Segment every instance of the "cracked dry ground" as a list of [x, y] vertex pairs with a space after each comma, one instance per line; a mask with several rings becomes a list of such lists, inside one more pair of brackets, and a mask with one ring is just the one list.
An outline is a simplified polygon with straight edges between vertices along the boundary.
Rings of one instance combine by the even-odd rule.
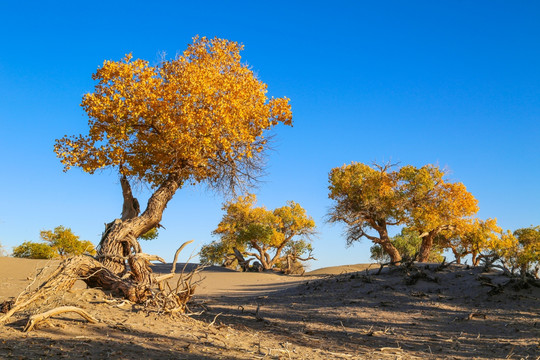
[[50, 302], [65, 305], [78, 305], [102, 321], [92, 325], [71, 315], [60, 316], [43, 324], [36, 330], [27, 334], [20, 333], [27, 319], [22, 313], [12, 323], [0, 328], [0, 358], [33, 358], [126, 359], [144, 358], [175, 359], [424, 359], [540, 359], [540, 288], [532, 287], [516, 291], [509, 287], [497, 294], [487, 294], [494, 287], [483, 285], [488, 282], [495, 284], [506, 282], [507, 278], [495, 273], [482, 273], [481, 269], [454, 265], [438, 272], [421, 267], [424, 276], [413, 280], [400, 269], [384, 269], [380, 275], [364, 272], [319, 278], [306, 277], [301, 285], [273, 292], [253, 290], [250, 296], [209, 294], [195, 298], [192, 307], [195, 312], [204, 310], [203, 315], [175, 318], [145, 312], [136, 305], [117, 303], [115, 307], [100, 290], [74, 290]]

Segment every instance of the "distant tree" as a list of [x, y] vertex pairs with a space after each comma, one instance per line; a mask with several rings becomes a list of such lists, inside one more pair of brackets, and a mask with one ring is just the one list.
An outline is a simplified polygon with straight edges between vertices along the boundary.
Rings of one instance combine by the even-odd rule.
[[40, 232], [40, 236], [41, 240], [46, 241], [56, 254], [57, 253], [60, 257], [83, 255], [82, 254], [86, 253], [94, 255], [96, 251], [93, 244], [89, 241], [85, 240], [80, 240], [80, 237], [74, 234], [70, 228], [66, 228], [62, 226], [58, 226], [53, 230], [45, 230]]
[[239, 197], [227, 203], [223, 207], [225, 214], [213, 234], [221, 238], [203, 247], [201, 251], [201, 260], [205, 263], [222, 263], [233, 256], [235, 248], [245, 256], [252, 256], [257, 259], [265, 270], [271, 269], [276, 266], [283, 267], [289, 262], [309, 259], [312, 249], [309, 240], [315, 231], [315, 224], [312, 218], [308, 216], [303, 208], [297, 203], [290, 201], [285, 206], [271, 210], [261, 207], [255, 207], [256, 198], [253, 194]]
[[452, 251], [457, 263], [460, 264], [463, 257], [471, 255], [472, 262], [475, 266], [479, 264], [480, 258], [483, 253], [490, 248], [491, 244], [498, 241], [502, 230], [497, 224], [496, 219], [489, 219], [485, 220], [475, 219], [468, 222], [464, 222], [450, 230], [446, 230], [441, 232], [438, 237], [441, 246]]
[[59, 256], [49, 244], [43, 243], [39, 243], [27, 241], [13, 249], [13, 256], [19, 258], [42, 259], [51, 259]]
[[513, 274], [519, 274], [523, 277], [530, 274], [537, 278], [540, 270], [540, 226], [530, 226], [532, 227], [516, 229], [513, 233], [508, 231], [495, 241], [491, 241], [489, 247], [492, 254], [496, 255], [504, 268]]
[[[395, 264], [401, 260], [401, 256], [398, 250], [392, 243], [388, 233], [388, 227], [405, 224], [407, 220], [407, 201], [401, 188], [402, 184], [399, 171], [392, 170], [392, 165], [374, 165], [373, 167], [360, 163], [353, 162], [352, 164], [332, 169], [329, 176], [329, 198], [335, 202], [328, 214], [330, 223], [344, 222], [347, 227], [346, 238], [348, 246], [364, 237], [381, 246]], [[369, 231], [374, 230], [376, 235]]]
[[388, 234], [390, 226], [405, 226], [409, 229], [417, 231], [422, 241], [418, 256], [418, 261], [428, 261], [435, 237], [442, 231], [454, 228], [467, 219], [466, 217], [477, 211], [476, 200], [467, 192], [462, 184], [445, 182], [443, 178], [444, 172], [434, 165], [426, 165], [419, 168], [409, 165], [394, 170], [392, 165], [382, 165], [374, 164], [372, 168], [366, 164], [354, 163], [333, 169], [329, 176], [329, 197], [335, 202], [328, 215], [330, 222], [344, 222], [347, 227], [347, 245], [366, 237], [381, 248], [395, 264], [401, 261], [400, 251], [393, 244]]
[[86, 253], [91, 255], [95, 255], [96, 251], [93, 245], [90, 241], [82, 240], [72, 232], [71, 228], [66, 228], [62, 226], [58, 226], [53, 230], [45, 230], [40, 232], [40, 237], [43, 243], [39, 243], [27, 241], [21, 245], [14, 248], [13, 255], [15, 257], [39, 259], [49, 259], [59, 257], [64, 257], [81, 255]]
[[[119, 277], [131, 273], [131, 279], [124, 278], [124, 293], [135, 302], [147, 301], [152, 281], [148, 257], [142, 251], [138, 238], [159, 225], [165, 208], [176, 192], [185, 185], [201, 183], [214, 190], [228, 191], [251, 184], [263, 167], [263, 155], [268, 147], [266, 131], [279, 124], [292, 125], [292, 113], [288, 98], [267, 98], [267, 87], [241, 59], [242, 45], [228, 40], [216, 38], [195, 37], [192, 44], [174, 59], [163, 61], [155, 65], [128, 55], [121, 61], [105, 61], [93, 76], [97, 82], [94, 91], [85, 95], [81, 105], [90, 117], [88, 134], [70, 137], [66, 136], [56, 141], [55, 152], [67, 170], [76, 166], [91, 174], [100, 169], [108, 168], [118, 172], [124, 200], [121, 218], [107, 224], [98, 247], [99, 262]], [[132, 182], [142, 182], [154, 189], [143, 212], [132, 192]], [[105, 276], [100, 271], [94, 277]]]
[[[399, 252], [403, 258], [413, 259], [419, 253], [422, 241], [422, 239], [416, 231], [405, 228], [403, 228], [401, 233], [391, 238], [391, 243]], [[370, 249], [372, 259], [380, 263], [386, 263], [390, 261], [390, 258], [380, 245], [374, 244]], [[427, 262], [440, 262], [444, 259], [442, 255], [443, 249], [435, 241], [435, 245], [429, 255]]]
[[6, 252], [2, 244], [0, 242], [0, 256], [5, 256], [6, 254]]

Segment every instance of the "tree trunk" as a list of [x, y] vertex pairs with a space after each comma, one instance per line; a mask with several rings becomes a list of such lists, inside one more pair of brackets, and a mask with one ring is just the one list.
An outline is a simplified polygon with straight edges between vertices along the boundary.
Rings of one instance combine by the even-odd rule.
[[380, 236], [379, 242], [378, 243], [389, 256], [393, 264], [397, 264], [401, 262], [402, 258], [399, 252], [396, 247], [392, 244], [387, 232], [385, 228], [380, 231], [378, 231]]
[[457, 250], [455, 247], [451, 246], [451, 250], [453, 253], [455, 257], [456, 264], [461, 264], [461, 255]]
[[401, 262], [402, 258], [398, 250], [388, 241], [389, 242], [381, 242], [380, 245], [389, 256], [393, 264], [397, 264]]
[[371, 221], [370, 226], [376, 230], [379, 234], [379, 238], [374, 237], [369, 235], [362, 231], [363, 235], [375, 243], [380, 245], [390, 258], [392, 264], [398, 264], [401, 262], [402, 258], [398, 250], [392, 244], [388, 234], [386, 220], [380, 220], [378, 221]]
[[433, 247], [433, 244], [436, 233], [435, 231], [430, 231], [426, 236], [422, 237], [421, 247], [420, 248], [418, 255], [418, 261], [421, 262], [427, 262], [429, 258], [430, 253]]
[[471, 252], [472, 256], [472, 260], [473, 266], [478, 266], [480, 259], [478, 255], [480, 255], [475, 251], [473, 251]]
[[149, 285], [151, 271], [148, 258], [144, 256], [138, 256], [142, 251], [137, 238], [158, 225], [162, 218], [163, 211], [181, 185], [178, 176], [172, 173], [152, 195], [149, 200], [145, 211], [139, 216], [138, 201], [134, 198], [128, 181], [125, 177], [121, 178], [122, 191], [124, 199], [122, 217], [106, 225], [106, 227], [97, 250], [97, 257], [102, 264], [114, 274], [120, 277], [126, 277], [127, 273], [138, 286]]

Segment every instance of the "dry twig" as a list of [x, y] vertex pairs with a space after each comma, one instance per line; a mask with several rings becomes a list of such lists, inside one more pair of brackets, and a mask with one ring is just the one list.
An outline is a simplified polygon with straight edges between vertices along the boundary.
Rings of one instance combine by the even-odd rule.
[[73, 312], [78, 314], [84, 318], [88, 321], [92, 323], [96, 323], [99, 321], [93, 317], [85, 311], [77, 307], [71, 306], [62, 306], [64, 307], [59, 307], [40, 314], [37, 314], [30, 317], [28, 322], [23, 331], [28, 332], [32, 330], [38, 323], [43, 321], [53, 316], [64, 313], [69, 312]]

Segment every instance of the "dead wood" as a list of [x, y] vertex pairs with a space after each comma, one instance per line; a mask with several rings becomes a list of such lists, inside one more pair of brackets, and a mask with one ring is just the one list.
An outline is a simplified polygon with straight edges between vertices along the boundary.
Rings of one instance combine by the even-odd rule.
[[[28, 286], [15, 300], [0, 304], [3, 314], [0, 318], [0, 324], [4, 323], [15, 313], [24, 310], [35, 302], [45, 300], [61, 292], [71, 289], [77, 280], [83, 280], [90, 288], [100, 288], [128, 300], [133, 303], [143, 304], [147, 307], [156, 306], [162, 311], [173, 313], [183, 313], [186, 309], [186, 304], [191, 298], [194, 292], [195, 286], [192, 279], [197, 269], [184, 276], [183, 272], [173, 289], [167, 284], [167, 289], [161, 284], [164, 280], [172, 277], [173, 273], [167, 274], [166, 278], [152, 276], [150, 261], [165, 261], [158, 256], [139, 253], [127, 257], [130, 268], [130, 272], [121, 277], [109, 269], [94, 257], [85, 255], [69, 258], [60, 263], [56, 269], [45, 279], [37, 289], [30, 291]], [[175, 264], [178, 254], [191, 241], [183, 244], [178, 250], [175, 256]], [[172, 270], [177, 270], [174, 264]]]
[[458, 262], [456, 261], [458, 260], [454, 260], [452, 261], [447, 263], [446, 261], [446, 257], [444, 257], [442, 262], [433, 270], [436, 272], [438, 272], [443, 270], [447, 268], [451, 265]]
[[158, 283], [171, 278], [173, 277], [176, 271], [176, 268], [178, 257], [180, 253], [185, 247], [186, 246], [194, 241], [195, 240], [190, 240], [188, 241], [183, 243], [177, 250], [174, 257], [170, 274], [166, 274], [159, 277], [155, 279]]
[[249, 271], [250, 263], [253, 259], [248, 259], [246, 260], [240, 251], [235, 247], [233, 248], [234, 254], [235, 256], [238, 262], [238, 263], [242, 269], [242, 271]]
[[393, 266], [398, 265], [402, 263], [402, 260], [398, 261], [396, 261], [384, 263], [381, 263], [379, 269], [376, 274], [376, 275], [380, 275], [380, 274], [385, 266]]
[[73, 312], [79, 315], [88, 321], [92, 323], [96, 323], [99, 321], [93, 317], [84, 310], [80, 308], [72, 306], [62, 306], [64, 307], [59, 307], [40, 314], [37, 314], [30, 317], [23, 331], [28, 332], [32, 330], [37, 324], [53, 316], [69, 312]]

